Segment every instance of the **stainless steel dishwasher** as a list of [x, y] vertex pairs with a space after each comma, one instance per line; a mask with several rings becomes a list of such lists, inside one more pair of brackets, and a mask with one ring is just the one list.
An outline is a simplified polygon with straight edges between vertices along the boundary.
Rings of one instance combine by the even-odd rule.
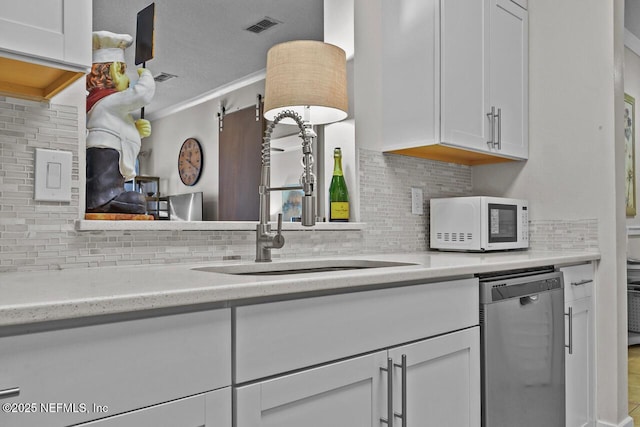
[[550, 267], [544, 269], [515, 271], [505, 275], [480, 275], [480, 305], [482, 384], [482, 427], [565, 427], [564, 309], [563, 275]]

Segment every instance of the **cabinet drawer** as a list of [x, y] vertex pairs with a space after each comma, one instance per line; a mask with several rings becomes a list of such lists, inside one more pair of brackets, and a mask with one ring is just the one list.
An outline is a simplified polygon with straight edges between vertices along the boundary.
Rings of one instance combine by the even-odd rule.
[[594, 267], [592, 263], [586, 263], [588, 264], [583, 264], [559, 268], [564, 274], [564, 284], [565, 290], [564, 292], [565, 302], [570, 302], [579, 299], [592, 296], [594, 283]]
[[471, 326], [478, 324], [478, 290], [477, 279], [460, 280], [320, 297], [240, 307], [236, 308], [236, 382], [240, 383], [280, 373], [318, 364]]
[[[29, 414], [0, 412], [0, 424], [4, 427], [44, 425], [54, 427], [87, 421], [217, 389], [230, 385], [231, 355], [230, 309], [225, 309], [132, 320], [4, 337], [0, 338], [0, 390], [19, 388], [19, 395], [1, 400], [2, 403], [37, 403], [37, 410]], [[54, 404], [54, 413], [44, 413], [41, 404]], [[107, 410], [92, 412], [94, 403]], [[76, 407], [55, 407], [59, 403]]]
[[83, 424], [77, 427], [139, 427], [143, 426], [164, 427], [231, 427], [231, 388], [228, 387], [220, 390], [183, 399], [178, 400], [144, 409]]

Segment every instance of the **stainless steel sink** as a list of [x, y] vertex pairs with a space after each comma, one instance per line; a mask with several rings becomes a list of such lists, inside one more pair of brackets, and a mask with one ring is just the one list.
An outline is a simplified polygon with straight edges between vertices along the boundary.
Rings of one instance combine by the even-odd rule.
[[287, 261], [268, 263], [237, 264], [224, 266], [200, 267], [193, 270], [208, 272], [236, 275], [249, 275], [253, 276], [274, 275], [284, 275], [326, 272], [348, 270], [354, 270], [417, 265], [412, 263], [369, 260], [308, 260], [306, 261]]

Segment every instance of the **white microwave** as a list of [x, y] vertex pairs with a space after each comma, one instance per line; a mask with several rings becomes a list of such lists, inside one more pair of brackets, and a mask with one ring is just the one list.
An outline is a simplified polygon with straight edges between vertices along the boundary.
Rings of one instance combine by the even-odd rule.
[[481, 196], [472, 196], [468, 197], [439, 198], [430, 200], [430, 245], [431, 249], [461, 251], [485, 251], [519, 249], [525, 249], [529, 247], [529, 229], [528, 204], [527, 200]]

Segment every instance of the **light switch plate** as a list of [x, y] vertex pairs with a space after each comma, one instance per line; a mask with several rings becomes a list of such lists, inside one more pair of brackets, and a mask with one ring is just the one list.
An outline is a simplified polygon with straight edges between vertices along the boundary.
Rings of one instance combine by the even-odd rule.
[[417, 215], [424, 215], [423, 206], [423, 192], [421, 188], [413, 187], [411, 189], [412, 210], [412, 214]]
[[44, 149], [36, 149], [35, 156], [35, 190], [34, 199], [37, 201], [56, 201], [71, 202], [71, 181], [72, 153], [67, 151], [52, 150]]

